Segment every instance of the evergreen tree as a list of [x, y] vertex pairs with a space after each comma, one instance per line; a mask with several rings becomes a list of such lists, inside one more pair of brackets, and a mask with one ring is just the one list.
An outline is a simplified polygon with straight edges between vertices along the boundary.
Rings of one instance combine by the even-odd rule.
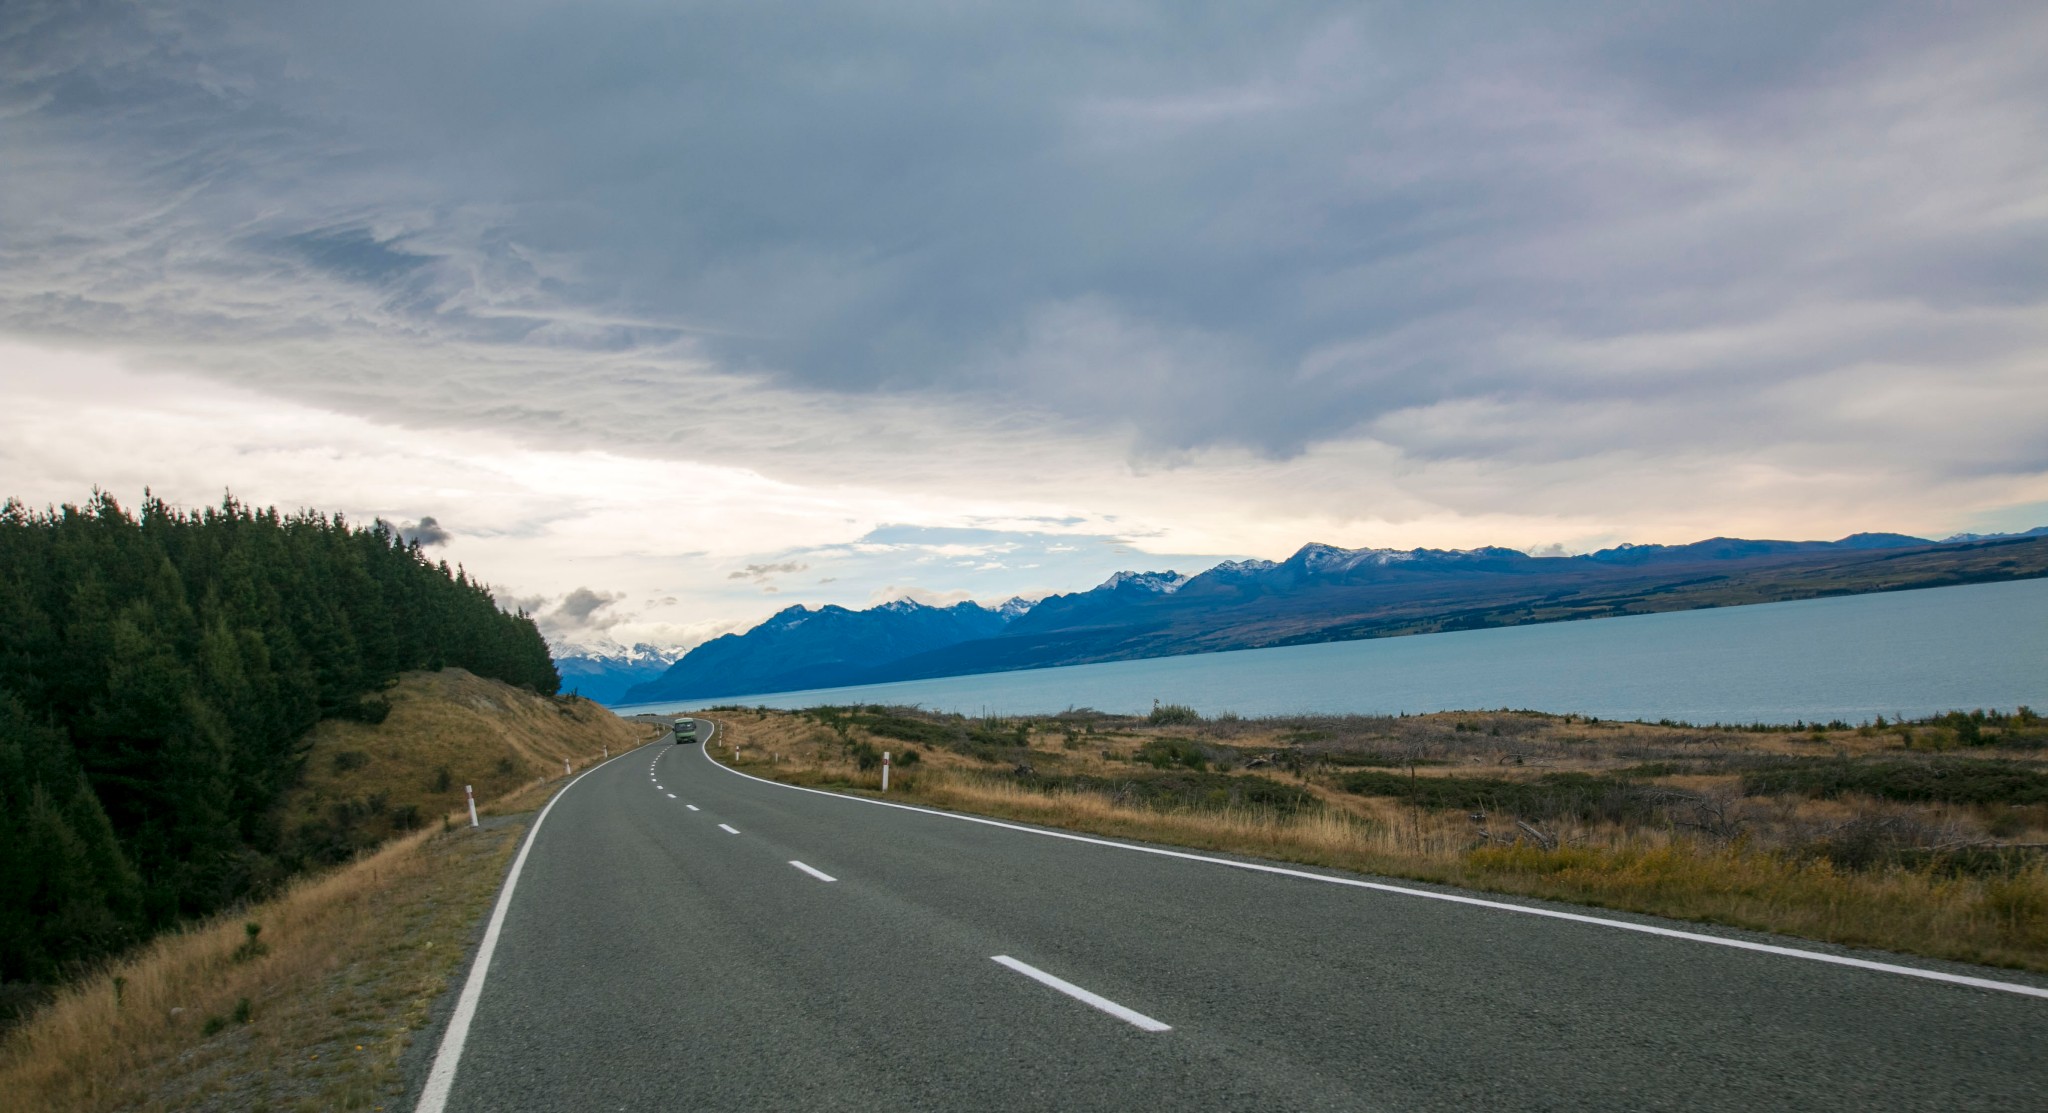
[[323, 716], [358, 714], [364, 698], [407, 669], [452, 665], [552, 696], [560, 678], [530, 616], [500, 611], [486, 587], [402, 541], [383, 523], [359, 529], [337, 516], [247, 508], [231, 497], [199, 514], [181, 512], [149, 494], [133, 517], [101, 491], [84, 504], [37, 513], [10, 499], [0, 509], [0, 893], [0, 978], [43, 980], [185, 917], [207, 913], [259, 892], [278, 877], [275, 805], [298, 776], [304, 733]]

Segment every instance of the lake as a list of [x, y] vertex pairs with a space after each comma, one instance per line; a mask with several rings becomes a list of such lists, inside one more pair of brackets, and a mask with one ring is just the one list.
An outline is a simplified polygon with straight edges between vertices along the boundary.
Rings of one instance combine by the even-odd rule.
[[2048, 709], [2048, 580], [2039, 579], [1625, 617], [1140, 660], [629, 707], [619, 711], [678, 711], [725, 704], [786, 708], [861, 703], [908, 705], [968, 714], [1026, 715], [1084, 707], [1119, 713], [1146, 713], [1156, 701], [1190, 705], [1207, 716], [1227, 711], [1249, 716], [1319, 713], [1395, 714], [1482, 708], [1518, 708], [1613, 718], [1718, 723], [1783, 723], [1927, 716], [1955, 709]]

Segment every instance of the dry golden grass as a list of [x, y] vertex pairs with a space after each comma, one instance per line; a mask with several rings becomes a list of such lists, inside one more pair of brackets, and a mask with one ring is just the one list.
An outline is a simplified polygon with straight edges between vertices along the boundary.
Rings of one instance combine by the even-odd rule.
[[[395, 1093], [400, 1055], [459, 963], [475, 920], [488, 905], [523, 827], [506, 823], [493, 828], [432, 830], [397, 840], [358, 862], [294, 884], [284, 894], [240, 913], [162, 937], [98, 975], [74, 984], [9, 1036], [0, 1052], [0, 1089], [9, 1108], [61, 1111], [204, 1109], [378, 1109]], [[262, 954], [242, 956], [248, 922], [261, 924]], [[235, 1016], [242, 1000], [249, 1002], [246, 1023]]]
[[[2048, 872], [2038, 866], [1997, 876], [1947, 876], [1929, 869], [1848, 870], [1741, 838], [1724, 842], [1687, 836], [1671, 828], [1576, 825], [1552, 830], [1559, 846], [1480, 844], [1471, 820], [1307, 784], [1325, 807], [1292, 815], [1253, 810], [1161, 809], [1119, 802], [1100, 792], [1034, 789], [992, 766], [947, 751], [921, 748], [921, 761], [892, 779], [891, 795], [927, 805], [1087, 832], [1747, 928], [1949, 959], [2048, 971]], [[879, 774], [857, 770], [837, 735], [799, 714], [745, 712], [721, 716], [721, 740], [740, 747], [741, 768], [783, 780], [864, 793], [879, 790]], [[1114, 773], [1152, 731], [1139, 728], [1092, 736], [1074, 750], [1061, 738], [1030, 739], [1065, 772]], [[1657, 743], [1661, 728], [1619, 723], [1610, 732], [1619, 744], [1569, 758], [1576, 769], [1608, 768], [1643, 757], [1629, 752]], [[1870, 802], [1775, 801], [1786, 829], [1869, 813]], [[1869, 741], [1770, 734], [1754, 736], [1761, 752], [1810, 753]], [[1924, 822], [1962, 827], [1981, 819], [1972, 808], [1924, 804], [1915, 815]], [[1708, 787], [1726, 787], [1727, 775], [1691, 778]], [[733, 763], [731, 751], [714, 747], [714, 755]], [[1773, 830], [1760, 812], [1756, 829]], [[1445, 769], [1415, 769], [1417, 777]]]
[[[393, 802], [422, 802], [428, 828], [389, 841], [344, 866], [298, 879], [274, 899], [159, 938], [71, 985], [0, 1041], [0, 1108], [64, 1113], [107, 1110], [396, 1109], [400, 1057], [455, 973], [477, 923], [494, 897], [525, 824], [502, 820], [471, 830], [456, 779], [453, 795], [420, 791], [439, 764], [475, 770], [481, 813], [505, 815], [532, 808], [561, 783], [564, 758], [578, 768], [650, 740], [652, 727], [620, 720], [588, 701], [555, 702], [453, 669], [436, 674], [410, 674], [390, 693], [392, 713], [382, 724], [324, 723], [314, 733], [308, 780], [294, 799], [298, 807], [343, 793], [388, 793]], [[330, 756], [341, 749], [365, 753], [368, 763], [336, 772]], [[244, 949], [250, 922], [261, 924], [259, 954]], [[496, 777], [497, 763], [508, 757], [516, 772]]]
[[322, 722], [307, 735], [309, 750], [301, 782], [286, 796], [283, 812], [286, 830], [343, 813], [360, 844], [405, 832], [408, 820], [421, 822], [464, 807], [464, 785], [473, 785], [479, 802], [496, 799], [563, 774], [565, 761], [575, 769], [649, 740], [650, 727], [620, 719], [592, 701], [573, 698], [547, 698], [453, 668], [435, 672], [407, 673], [385, 695], [392, 707], [388, 718], [376, 725], [334, 720]]

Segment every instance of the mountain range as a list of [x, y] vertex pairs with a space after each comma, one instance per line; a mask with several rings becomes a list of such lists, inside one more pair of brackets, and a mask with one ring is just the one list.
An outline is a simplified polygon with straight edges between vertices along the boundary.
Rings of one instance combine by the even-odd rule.
[[1394, 550], [1307, 544], [1284, 561], [1226, 561], [1193, 576], [1174, 571], [1119, 572], [1094, 589], [987, 608], [971, 602], [942, 608], [900, 600], [862, 611], [791, 606], [744, 634], [728, 635], [699, 646], [658, 676], [627, 688], [622, 703], [743, 695], [1017, 669], [1733, 605], [2048, 575], [2048, 526], [2013, 535], [1964, 535], [1943, 541], [1886, 533], [1861, 533], [1833, 541], [1778, 541], [1718, 537], [1686, 545], [1624, 545], [1576, 556], [1533, 556], [1508, 548]]
[[555, 662], [561, 681], [561, 691], [582, 696], [607, 705], [621, 703], [630, 687], [658, 678], [685, 655], [683, 650], [638, 644], [631, 647], [611, 646], [579, 649], [571, 652], [557, 651]]

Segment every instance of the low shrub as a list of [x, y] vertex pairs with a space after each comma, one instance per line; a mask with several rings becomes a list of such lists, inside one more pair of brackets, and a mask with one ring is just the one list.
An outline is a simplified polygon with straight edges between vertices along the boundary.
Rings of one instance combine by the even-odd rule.
[[2048, 804], [2048, 774], [2012, 762], [1992, 759], [1955, 758], [1924, 761], [1858, 761], [1820, 758], [1788, 759], [1745, 772], [1741, 781], [1746, 795], [1802, 795], [1814, 798], [1833, 798], [1850, 792], [1904, 802], [1941, 802], [1959, 804]]
[[1583, 821], [1640, 822], [1653, 819], [1666, 794], [1622, 779], [1582, 773], [1549, 773], [1531, 781], [1453, 776], [1417, 778], [1379, 771], [1360, 771], [1341, 778], [1341, 788], [1360, 795], [1388, 797], [1427, 808], [1511, 814], [1531, 819], [1574, 818]]
[[1166, 737], [1149, 739], [1140, 747], [1135, 756], [1136, 760], [1160, 769], [1180, 767], [1196, 770], [1207, 770], [1210, 756], [1199, 742], [1188, 739]]

